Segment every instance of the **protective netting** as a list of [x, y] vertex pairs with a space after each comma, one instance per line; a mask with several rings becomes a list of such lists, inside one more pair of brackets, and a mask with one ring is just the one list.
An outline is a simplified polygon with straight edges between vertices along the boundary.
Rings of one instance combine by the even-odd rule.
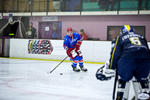
[[24, 23], [22, 21], [21, 17], [18, 17], [14, 18], [14, 20], [10, 19], [11, 18], [0, 20], [0, 37], [3, 38], [1, 37], [15, 38], [24, 38], [25, 37], [26, 29]]

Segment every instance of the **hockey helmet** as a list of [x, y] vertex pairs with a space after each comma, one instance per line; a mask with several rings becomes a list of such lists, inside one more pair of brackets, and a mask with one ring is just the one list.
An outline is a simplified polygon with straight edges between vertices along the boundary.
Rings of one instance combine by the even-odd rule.
[[132, 26], [128, 25], [123, 25], [123, 27], [121, 29], [121, 34], [128, 33], [126, 32], [130, 33], [128, 32], [133, 32], [133, 30]]
[[68, 29], [67, 27], [67, 32], [72, 31], [72, 28], [70, 26]]

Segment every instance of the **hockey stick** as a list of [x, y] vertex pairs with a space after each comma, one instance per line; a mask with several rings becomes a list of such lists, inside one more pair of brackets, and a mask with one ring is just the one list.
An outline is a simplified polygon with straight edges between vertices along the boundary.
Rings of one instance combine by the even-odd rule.
[[68, 57], [67, 55], [56, 67], [53, 67], [55, 68], [50, 71], [50, 75], [58, 66], [59, 68], [59, 66], [63, 61], [64, 63], [64, 59], [65, 61]]
[[115, 100], [115, 95], [117, 83], [118, 77], [117, 71], [116, 69], [115, 77], [113, 90], [113, 94], [112, 99]]

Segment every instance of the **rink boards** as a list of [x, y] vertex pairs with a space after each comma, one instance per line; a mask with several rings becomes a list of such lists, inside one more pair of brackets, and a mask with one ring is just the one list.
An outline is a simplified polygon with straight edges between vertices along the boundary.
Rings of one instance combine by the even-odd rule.
[[[50, 40], [51, 44], [53, 48], [52, 52], [50, 53], [52, 54], [32, 54], [28, 52], [28, 46], [29, 40], [27, 39], [10, 39], [10, 51], [9, 53], [10, 57], [23, 58], [33, 58], [46, 59], [50, 59], [61, 60], [67, 56], [63, 47], [63, 40]], [[111, 47], [111, 42], [105, 41], [83, 41], [81, 48], [82, 54], [83, 52], [84, 60], [84, 61], [91, 62], [104, 62], [108, 59], [109, 59]], [[69, 61], [69, 58], [68, 59]]]

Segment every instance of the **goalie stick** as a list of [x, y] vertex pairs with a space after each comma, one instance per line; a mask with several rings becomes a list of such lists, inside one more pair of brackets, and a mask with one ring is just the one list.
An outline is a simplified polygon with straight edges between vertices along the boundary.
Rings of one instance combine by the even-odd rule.
[[59, 68], [59, 66], [63, 61], [64, 63], [64, 59], [65, 61], [68, 57], [67, 55], [59, 64], [50, 71], [50, 75], [58, 66]]
[[113, 94], [112, 99], [115, 100], [115, 95], [117, 83], [118, 79], [118, 74], [116, 69], [115, 77], [113, 90]]

